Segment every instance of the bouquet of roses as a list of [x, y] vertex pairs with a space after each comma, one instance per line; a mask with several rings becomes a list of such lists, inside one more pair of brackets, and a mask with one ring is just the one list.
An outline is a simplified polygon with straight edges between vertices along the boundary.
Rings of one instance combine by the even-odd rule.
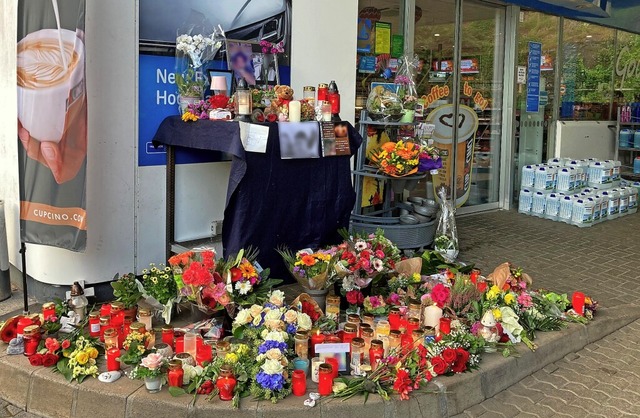
[[76, 380], [81, 383], [87, 376], [96, 377], [98, 373], [98, 368], [96, 364], [96, 360], [99, 354], [98, 350], [96, 347], [96, 342], [93, 338], [89, 338], [82, 335], [77, 335], [70, 340], [66, 340], [61, 343], [60, 347], [62, 350], [62, 357], [55, 365], [54, 371], [61, 373], [69, 382]]
[[419, 158], [422, 151], [420, 146], [412, 142], [406, 142], [401, 140], [397, 142], [389, 142], [385, 143], [377, 150], [372, 153], [369, 158], [374, 167], [384, 174], [394, 177], [401, 177], [413, 174], [418, 171]]
[[257, 399], [270, 400], [274, 403], [290, 394], [291, 393], [290, 384], [287, 377], [287, 369], [288, 361], [286, 356], [288, 349], [289, 334], [278, 327], [272, 327], [275, 323], [275, 321], [271, 323], [265, 322], [266, 328], [263, 332], [264, 336], [262, 341], [258, 347], [258, 354], [255, 358], [255, 365], [252, 371], [253, 380], [250, 387], [251, 394]]
[[330, 283], [327, 279], [329, 267], [331, 263], [333, 254], [331, 250], [324, 251], [320, 250], [315, 252], [309, 249], [301, 250], [294, 254], [290, 251], [286, 249], [279, 249], [278, 252], [283, 258], [292, 276], [297, 280], [299, 284], [305, 288], [314, 290], [319, 289], [324, 289]]
[[333, 270], [332, 281], [342, 280], [341, 287], [341, 292], [344, 296], [349, 292], [367, 287], [374, 279], [379, 278], [392, 271], [400, 260], [400, 250], [390, 241], [384, 237], [382, 229], [373, 234], [363, 237], [357, 236], [353, 237], [346, 237], [346, 241], [335, 248], [336, 260]]
[[56, 338], [46, 338], [43, 349], [39, 350], [36, 354], [28, 357], [29, 361], [32, 366], [37, 366], [52, 367], [56, 365], [59, 360], [62, 348], [68, 348], [70, 344], [70, 340], [63, 340], [62, 344]]

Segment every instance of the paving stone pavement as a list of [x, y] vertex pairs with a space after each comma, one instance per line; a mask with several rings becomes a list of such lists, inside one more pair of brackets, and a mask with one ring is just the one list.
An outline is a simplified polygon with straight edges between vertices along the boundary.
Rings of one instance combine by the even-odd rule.
[[[542, 287], [569, 293], [579, 289], [592, 296], [604, 306], [613, 306], [637, 302], [640, 297], [640, 223], [640, 215], [635, 214], [596, 225], [590, 228], [581, 228], [510, 212], [501, 211], [474, 216], [463, 217], [458, 220], [461, 253], [460, 258], [474, 262], [487, 273], [501, 262], [510, 261], [532, 275], [535, 287]], [[465, 411], [455, 418], [567, 417], [598, 418], [640, 417], [640, 321], [636, 321], [582, 350], [546, 367], [499, 394]]]
[[[587, 228], [581, 228], [519, 214], [513, 211], [500, 211], [457, 218], [461, 252], [459, 259], [474, 263], [486, 273], [504, 261], [511, 261], [532, 275], [535, 288], [542, 287], [570, 293], [578, 289], [594, 297], [604, 306], [610, 307], [640, 300], [640, 235], [640, 213]], [[598, 418], [640, 417], [640, 321], [636, 321], [599, 341], [546, 367], [499, 394], [465, 411], [454, 418], [565, 417]], [[36, 416], [0, 400], [0, 417], [36, 418]], [[22, 294], [17, 290], [11, 299], [0, 303], [0, 316], [21, 307]]]

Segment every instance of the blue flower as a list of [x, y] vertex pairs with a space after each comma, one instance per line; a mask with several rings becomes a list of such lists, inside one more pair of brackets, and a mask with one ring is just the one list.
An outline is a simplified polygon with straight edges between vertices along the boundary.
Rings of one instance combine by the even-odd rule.
[[297, 331], [297, 326], [293, 324], [288, 324], [286, 330], [288, 334], [294, 335]]
[[286, 342], [280, 342], [272, 340], [267, 340], [260, 345], [258, 349], [258, 353], [260, 354], [264, 354], [265, 353], [269, 350], [274, 348], [278, 349], [283, 352], [288, 348], [286, 347], [288, 347]]
[[274, 391], [277, 390], [282, 390], [285, 382], [285, 380], [282, 374], [273, 374], [273, 375], [265, 373], [264, 371], [259, 371], [256, 376], [256, 381], [262, 388]]

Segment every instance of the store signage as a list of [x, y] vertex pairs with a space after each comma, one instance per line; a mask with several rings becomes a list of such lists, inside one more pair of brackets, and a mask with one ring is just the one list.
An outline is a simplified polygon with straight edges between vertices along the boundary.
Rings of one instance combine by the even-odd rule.
[[[477, 58], [461, 58], [461, 64], [460, 69], [462, 74], [474, 74], [479, 73], [479, 62]], [[454, 60], [432, 60], [432, 68], [434, 71], [449, 72], [454, 72]]]
[[538, 112], [540, 99], [540, 85], [541, 63], [542, 54], [541, 53], [542, 47], [541, 43], [535, 42], [529, 42], [528, 66], [526, 87], [527, 89], [526, 112]]
[[391, 24], [384, 22], [375, 22], [375, 53], [379, 55], [382, 54], [391, 54]]
[[527, 67], [525, 66], [518, 66], [517, 69], [517, 83], [520, 84], [525, 84], [526, 82], [526, 75]]
[[627, 45], [620, 50], [616, 59], [615, 69], [617, 76], [621, 77], [620, 84], [620, 88], [624, 88], [624, 85], [627, 78], [634, 78], [640, 76], [640, 60], [629, 57], [627, 61], [623, 63], [623, 59], [629, 54], [630, 50]]

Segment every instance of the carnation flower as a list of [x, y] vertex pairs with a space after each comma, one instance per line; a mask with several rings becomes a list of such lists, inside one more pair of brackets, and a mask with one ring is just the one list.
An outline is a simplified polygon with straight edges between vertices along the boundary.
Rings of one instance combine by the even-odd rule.
[[517, 296], [517, 302], [525, 308], [529, 308], [534, 305], [533, 304], [531, 296], [527, 293], [524, 292]]

